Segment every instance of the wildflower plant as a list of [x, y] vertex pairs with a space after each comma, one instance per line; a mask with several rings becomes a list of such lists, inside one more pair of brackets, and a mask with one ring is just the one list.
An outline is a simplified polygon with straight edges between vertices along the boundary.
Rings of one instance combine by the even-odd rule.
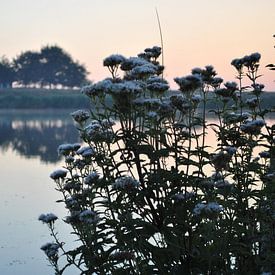
[[[256, 53], [232, 61], [232, 65], [236, 68], [238, 84], [234, 82], [223, 82], [212, 66], [193, 69], [190, 75], [175, 78], [179, 90], [170, 90], [168, 82], [162, 77], [163, 67], [157, 62], [162, 50], [158, 46], [147, 49], [136, 57], [126, 58], [120, 55], [112, 55], [106, 58], [103, 63], [111, 73], [111, 77], [83, 88], [83, 92], [90, 98], [94, 107], [90, 111], [78, 110], [72, 114], [83, 144], [64, 144], [59, 146], [58, 151], [65, 159], [64, 167], [50, 174], [62, 196], [62, 201], [69, 214], [62, 220], [70, 225], [76, 238], [75, 249], [67, 249], [65, 243], [58, 239], [55, 229], [59, 221], [54, 214], [42, 214], [38, 219], [48, 225], [55, 242], [41, 247], [58, 274], [73, 266], [79, 270], [79, 274], [253, 274], [275, 272], [274, 259], [274, 234], [275, 210], [274, 195], [275, 173], [274, 125], [268, 125], [264, 116], [272, 110], [261, 109], [261, 97], [264, 87], [258, 83], [260, 54]], [[242, 87], [242, 80], [247, 77], [252, 82], [250, 87]], [[210, 132], [214, 132], [217, 140], [209, 142], [208, 137]], [[215, 117], [215, 123], [206, 121], [209, 112]], [[59, 267], [60, 258], [66, 258], [66, 265]], [[215, 102], [215, 108], [209, 111], [208, 102]]]

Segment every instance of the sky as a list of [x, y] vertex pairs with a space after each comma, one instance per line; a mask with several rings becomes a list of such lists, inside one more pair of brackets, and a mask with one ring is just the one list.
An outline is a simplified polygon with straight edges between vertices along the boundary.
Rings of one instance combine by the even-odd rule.
[[4, 55], [11, 59], [22, 52], [28, 50], [37, 50], [46, 45], [58, 45], [71, 54], [73, 58], [86, 65], [90, 73], [89, 78], [94, 81], [98, 81], [108, 76], [108, 70], [102, 66], [102, 60], [111, 54], [121, 54], [127, 57], [136, 55], [148, 47], [160, 45], [160, 37], [156, 13], [156, 7], [161, 21], [164, 44], [163, 50], [164, 54], [165, 76], [174, 87], [173, 78], [189, 74], [192, 68], [213, 65], [219, 76], [228, 81], [234, 80], [235, 76], [234, 68], [230, 64], [232, 59], [256, 52], [262, 53], [260, 72], [264, 76], [258, 81], [266, 85], [266, 90], [275, 91], [275, 71], [270, 71], [264, 66], [270, 63], [275, 63], [275, 39], [273, 35], [275, 31], [274, 17], [275, 11], [275, 0], [139, 0], [0, 0], [0, 56]]

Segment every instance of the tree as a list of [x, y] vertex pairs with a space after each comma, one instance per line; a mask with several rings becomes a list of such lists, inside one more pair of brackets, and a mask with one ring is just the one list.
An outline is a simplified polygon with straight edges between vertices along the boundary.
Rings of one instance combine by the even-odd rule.
[[5, 88], [7, 88], [12, 87], [12, 83], [15, 79], [15, 72], [8, 59], [4, 57], [3, 56], [0, 60], [0, 87]]
[[61, 48], [57, 46], [46, 46], [41, 48], [41, 52], [27, 51], [22, 53], [14, 59], [13, 64], [17, 75], [17, 79], [18, 83], [24, 85], [24, 86], [37, 85], [41, 87], [52, 87], [60, 85], [63, 87], [71, 87], [69, 88], [79, 87], [87, 82], [87, 78], [88, 72], [84, 65], [79, 64], [77, 61], [73, 61], [72, 57]]
[[17, 57], [14, 59], [13, 64], [14, 68], [16, 72], [16, 79], [18, 83], [23, 85], [26, 86], [32, 85], [39, 84], [43, 87], [43, 72], [41, 60], [40, 55], [40, 53], [38, 52], [27, 51], [22, 53]]
[[88, 73], [85, 67], [77, 62], [74, 62], [71, 56], [58, 46], [46, 46], [41, 49], [41, 59], [43, 66], [44, 77], [44, 81], [49, 84], [49, 86], [61, 84], [62, 86], [69, 87], [78, 87], [82, 85], [86, 82], [86, 77]]

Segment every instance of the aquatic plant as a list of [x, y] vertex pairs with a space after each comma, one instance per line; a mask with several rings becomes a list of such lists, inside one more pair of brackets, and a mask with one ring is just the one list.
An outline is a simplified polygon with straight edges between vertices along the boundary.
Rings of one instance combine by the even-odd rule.
[[[69, 214], [62, 220], [71, 226], [72, 232], [76, 238], [73, 249], [57, 236], [57, 223], [62, 221], [53, 214], [43, 214], [38, 218], [49, 227], [54, 242], [41, 247], [57, 274], [61, 274], [67, 269], [73, 266], [79, 270], [79, 274], [268, 274], [275, 272], [274, 258], [275, 190], [275, 150], [274, 143], [275, 125], [269, 125], [265, 119], [265, 115], [273, 111], [261, 108], [261, 97], [264, 85], [258, 83], [260, 54], [256, 53], [231, 61], [236, 70], [238, 82], [223, 82], [212, 66], [193, 69], [190, 75], [175, 78], [179, 90], [170, 90], [168, 83], [161, 77], [164, 67], [157, 62], [162, 50], [158, 46], [147, 49], [136, 57], [126, 58], [120, 55], [112, 55], [103, 60], [112, 77], [83, 88], [83, 92], [89, 97], [94, 107], [89, 112], [80, 110], [71, 113], [83, 143], [59, 145], [58, 152], [65, 157], [64, 167], [50, 174], [62, 196], [61, 200]], [[247, 76], [251, 82], [251, 87], [242, 87], [242, 81]], [[208, 101], [215, 102], [215, 108], [211, 110], [206, 109]], [[211, 133], [215, 135], [217, 141], [207, 141]], [[208, 112], [216, 119], [207, 121]]]

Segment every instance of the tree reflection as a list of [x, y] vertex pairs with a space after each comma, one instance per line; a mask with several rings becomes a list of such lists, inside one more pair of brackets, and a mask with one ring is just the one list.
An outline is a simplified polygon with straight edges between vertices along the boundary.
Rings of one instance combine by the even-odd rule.
[[63, 143], [72, 143], [79, 142], [79, 136], [75, 127], [72, 122], [68, 121], [54, 120], [49, 120], [45, 121], [41, 120], [31, 120], [23, 121], [17, 120], [15, 121], [0, 121], [0, 149], [3, 151], [10, 149], [27, 158], [39, 157], [42, 162], [49, 163], [55, 163], [60, 160], [60, 158], [57, 153], [57, 147]]

